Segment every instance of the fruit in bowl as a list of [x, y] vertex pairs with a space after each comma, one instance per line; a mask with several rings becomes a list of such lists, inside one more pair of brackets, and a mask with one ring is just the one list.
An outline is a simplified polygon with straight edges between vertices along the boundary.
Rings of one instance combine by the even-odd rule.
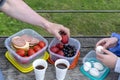
[[75, 55], [77, 48], [76, 50], [75, 46], [69, 44], [68, 41], [69, 43], [69, 38], [67, 34], [64, 32], [60, 31], [60, 34], [62, 38], [61, 42], [55, 44], [50, 47], [50, 50], [56, 54], [67, 57], [73, 57]]
[[48, 47], [48, 50], [50, 54], [50, 60], [54, 62], [58, 59], [67, 59], [70, 63], [71, 64], [78, 54], [80, 49], [81, 44], [80, 43], [79, 41], [73, 38], [68, 38], [68, 42], [65, 44], [60, 41], [56, 38], [54, 38], [50, 43]]
[[75, 47], [75, 46], [68, 44], [66, 44], [58, 43], [50, 47], [50, 50], [56, 54], [67, 57], [73, 57], [75, 54], [77, 50]]

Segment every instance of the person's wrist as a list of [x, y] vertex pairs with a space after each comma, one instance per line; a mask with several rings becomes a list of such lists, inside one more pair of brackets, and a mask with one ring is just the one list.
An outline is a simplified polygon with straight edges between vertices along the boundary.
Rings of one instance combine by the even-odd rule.
[[50, 28], [52, 24], [52, 23], [47, 21], [46, 23], [45, 21], [44, 27], [46, 30]]

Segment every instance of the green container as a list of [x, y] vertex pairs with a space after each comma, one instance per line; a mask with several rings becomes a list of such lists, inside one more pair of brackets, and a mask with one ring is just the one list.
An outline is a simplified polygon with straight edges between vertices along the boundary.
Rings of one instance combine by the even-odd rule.
[[96, 58], [96, 54], [94, 50], [90, 51], [83, 59], [83, 64], [86, 62], [90, 62], [92, 64], [92, 68], [93, 68], [93, 64], [94, 62], [98, 62], [102, 64], [104, 68], [102, 69], [104, 70], [99, 70], [100, 74], [100, 75], [96, 77], [97, 76], [93, 76], [88, 72], [90, 71], [85, 71], [82, 64], [81, 68], [80, 66], [80, 70], [82, 74], [83, 74], [91, 80], [104, 80], [108, 74], [109, 74], [110, 70], [107, 66], [103, 65], [102, 62], [101, 62]]

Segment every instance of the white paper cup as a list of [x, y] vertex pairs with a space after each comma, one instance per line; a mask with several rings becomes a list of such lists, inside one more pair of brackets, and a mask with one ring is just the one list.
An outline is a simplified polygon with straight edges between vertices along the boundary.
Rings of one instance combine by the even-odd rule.
[[56, 75], [56, 79], [59, 80], [64, 80], [65, 77], [68, 69], [70, 65], [69, 61], [68, 61], [65, 59], [59, 59], [55, 61], [55, 65]]
[[38, 59], [34, 61], [33, 64], [34, 71], [36, 80], [44, 80], [46, 70], [48, 66], [48, 63], [43, 59]]

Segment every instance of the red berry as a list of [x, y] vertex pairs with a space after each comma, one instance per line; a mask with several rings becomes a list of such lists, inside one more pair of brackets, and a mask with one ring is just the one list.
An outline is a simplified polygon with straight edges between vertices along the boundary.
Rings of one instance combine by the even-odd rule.
[[62, 47], [64, 47], [62, 43], [57, 43], [56, 46], [57, 48], [62, 49], [64, 48]]
[[67, 44], [69, 39], [67, 35], [60, 35], [62, 36], [62, 40], [60, 41], [64, 44]]
[[57, 54], [62, 55], [60, 56], [64, 56], [64, 53], [61, 49]]
[[55, 46], [52, 46], [50, 49], [52, 52], [57, 53], [59, 50], [60, 49]]

